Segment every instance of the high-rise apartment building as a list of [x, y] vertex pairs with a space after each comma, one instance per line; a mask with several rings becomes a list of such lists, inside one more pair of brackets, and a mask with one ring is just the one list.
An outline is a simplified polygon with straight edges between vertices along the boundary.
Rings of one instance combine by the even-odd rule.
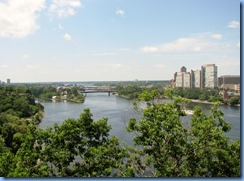
[[203, 88], [214, 88], [218, 87], [217, 81], [218, 83], [217, 70], [217, 66], [214, 65], [216, 64], [206, 64], [208, 65], [203, 65], [201, 68], [201, 81], [202, 79], [201, 86]]
[[186, 70], [186, 67], [182, 66], [184, 67], [181, 67], [180, 72], [175, 72], [174, 76], [175, 86], [176, 87], [189, 87], [187, 88], [191, 87], [191, 78], [190, 74], [191, 76], [190, 72], [186, 72], [187, 68]]
[[181, 67], [180, 72], [175, 72], [174, 77], [174, 86], [177, 87], [181, 87], [185, 88], [189, 87], [194, 88], [218, 88], [217, 66], [214, 65], [216, 64], [206, 64], [208, 65], [203, 65], [201, 68], [201, 70], [191, 70], [191, 72], [187, 72], [186, 70], [187, 70], [185, 66]]
[[7, 84], [10, 84], [10, 79], [7, 79]]
[[190, 72], [183, 72], [183, 87], [188, 88], [192, 87], [191, 86], [191, 76]]
[[183, 87], [183, 73], [181, 72], [176, 72], [175, 75], [175, 87]]
[[201, 70], [191, 70], [191, 87], [194, 88], [201, 88]]

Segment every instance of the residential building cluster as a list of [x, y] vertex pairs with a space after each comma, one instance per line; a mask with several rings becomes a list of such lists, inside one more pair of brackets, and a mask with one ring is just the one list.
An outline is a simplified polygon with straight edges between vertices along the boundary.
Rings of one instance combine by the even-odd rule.
[[218, 69], [216, 65], [214, 64], [207, 64], [201, 66], [201, 69], [197, 70], [192, 70], [188, 72], [187, 73], [187, 69], [185, 66], [181, 67], [181, 68], [179, 72], [175, 72], [174, 77], [175, 78], [170, 81], [171, 87], [194, 88], [218, 88], [222, 90], [233, 90], [236, 92], [240, 92], [240, 75], [225, 75], [218, 77]]
[[214, 65], [216, 64], [206, 64], [208, 65], [203, 65], [200, 70], [192, 70], [189, 72], [187, 72], [187, 68], [185, 66], [181, 67], [180, 72], [175, 72], [174, 77], [175, 78], [171, 81], [171, 85], [174, 87], [193, 88], [218, 88], [217, 66]]

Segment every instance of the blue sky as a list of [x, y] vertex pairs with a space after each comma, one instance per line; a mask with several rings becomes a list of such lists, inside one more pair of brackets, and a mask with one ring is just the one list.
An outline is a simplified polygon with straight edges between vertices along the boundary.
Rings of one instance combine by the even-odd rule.
[[132, 0], [24, 0], [0, 0], [0, 80], [5, 81], [8, 77], [13, 82], [40, 82], [63, 81], [76, 81], [139, 80], [168, 80], [173, 78], [174, 72], [179, 71], [181, 66], [186, 66], [188, 71], [200, 69], [201, 65], [215, 63], [218, 67], [218, 75], [240, 75], [240, 1], [236, 0]]

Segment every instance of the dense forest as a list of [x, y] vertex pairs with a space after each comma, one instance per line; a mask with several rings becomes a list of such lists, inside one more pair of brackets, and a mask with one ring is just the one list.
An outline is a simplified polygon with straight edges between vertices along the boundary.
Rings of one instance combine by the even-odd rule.
[[[134, 142], [135, 146], [129, 146], [120, 142], [118, 138], [108, 135], [111, 128], [106, 117], [99, 120], [94, 120], [89, 109], [83, 110], [78, 119], [67, 119], [60, 125], [54, 124], [52, 128], [48, 128], [44, 130], [38, 128], [34, 116], [44, 108], [40, 105], [35, 103], [33, 95], [29, 89], [18, 87], [0, 87], [1, 102], [0, 115], [0, 176], [5, 177], [146, 177], [240, 177], [240, 140], [233, 141], [223, 134], [231, 130], [231, 125], [224, 119], [224, 115], [218, 108], [218, 103], [215, 104], [208, 115], [203, 112], [200, 107], [195, 107], [190, 126], [186, 127], [182, 124], [182, 119], [186, 114], [183, 107], [191, 101], [172, 94], [172, 90], [168, 89], [163, 92], [165, 96], [174, 100], [165, 104], [154, 100], [161, 94], [157, 90], [147, 91], [143, 91], [137, 97], [134, 102], [135, 109], [142, 112], [142, 116], [140, 120], [131, 117], [126, 128], [127, 131], [134, 133]], [[139, 105], [142, 101], [147, 105], [142, 111]]]

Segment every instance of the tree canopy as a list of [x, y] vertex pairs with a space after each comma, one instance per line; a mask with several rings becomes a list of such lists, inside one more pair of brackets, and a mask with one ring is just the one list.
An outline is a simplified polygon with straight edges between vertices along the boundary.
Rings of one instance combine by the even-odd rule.
[[155, 169], [149, 173], [151, 176], [170, 177], [223, 177], [240, 176], [240, 140], [232, 141], [223, 133], [230, 131], [231, 127], [229, 123], [224, 119], [224, 115], [218, 108], [218, 103], [213, 106], [209, 115], [207, 115], [202, 111], [200, 107], [195, 107], [194, 113], [188, 126], [184, 125], [182, 117], [186, 115], [183, 108], [184, 103], [188, 103], [188, 100], [181, 98], [176, 98], [170, 103], [155, 103], [152, 98], [151, 101], [148, 100], [148, 95], [155, 95], [155, 91], [151, 94], [147, 92], [141, 95], [138, 100], [143, 101], [150, 102], [144, 110], [143, 111], [143, 115], [141, 120], [131, 119], [128, 126], [127, 130], [131, 132], [135, 132], [134, 143], [142, 148], [141, 157], [144, 158], [144, 162], [141, 161], [145, 169], [148, 169], [148, 173], [151, 167]]

